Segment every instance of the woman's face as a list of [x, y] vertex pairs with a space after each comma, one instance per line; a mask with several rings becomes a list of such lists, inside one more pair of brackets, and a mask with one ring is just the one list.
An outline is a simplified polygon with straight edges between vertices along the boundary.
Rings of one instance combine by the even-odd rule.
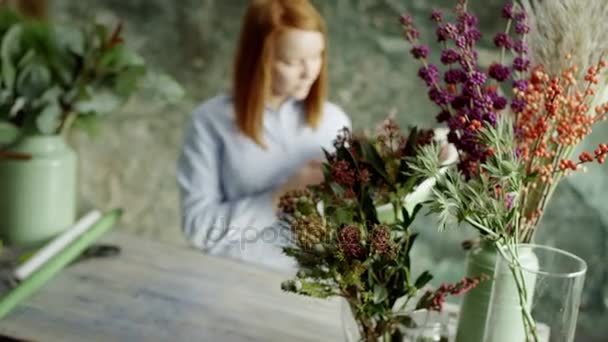
[[276, 98], [283, 98], [292, 97], [298, 100], [301, 100], [307, 97], [311, 87], [318, 77], [322, 67], [323, 61], [323, 52], [325, 48], [325, 40], [323, 34], [317, 31], [311, 31], [295, 29], [287, 29], [280, 34], [275, 45], [274, 58], [272, 72], [272, 96]]

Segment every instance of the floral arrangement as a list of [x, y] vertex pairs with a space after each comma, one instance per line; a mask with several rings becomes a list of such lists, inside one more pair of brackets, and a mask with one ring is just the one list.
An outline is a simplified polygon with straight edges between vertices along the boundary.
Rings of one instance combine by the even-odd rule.
[[[427, 46], [419, 43], [419, 33], [409, 15], [402, 16], [401, 21], [405, 38], [412, 45], [411, 55], [422, 63], [418, 75], [427, 85], [429, 99], [439, 107], [438, 121], [446, 123], [450, 130], [448, 140], [456, 146], [460, 157], [457, 168], [453, 168], [438, 178], [430, 205], [431, 211], [439, 214], [441, 227], [445, 227], [455, 222], [465, 222], [477, 229], [483, 238], [496, 244], [497, 250], [509, 260], [516, 260], [515, 244], [532, 240], [546, 206], [559, 181], [573, 172], [585, 169], [585, 164], [594, 162], [603, 163], [608, 153], [608, 144], [600, 144], [593, 152], [582, 152], [577, 158], [572, 159], [575, 147], [589, 134], [595, 124], [606, 120], [608, 104], [598, 104], [594, 97], [607, 62], [600, 58], [591, 65], [575, 65], [568, 54], [560, 63], [566, 66], [553, 73], [547, 70], [542, 60], [533, 63], [528, 56], [529, 48], [525, 41], [530, 29], [528, 13], [512, 3], [507, 3], [502, 9], [501, 15], [506, 22], [506, 30], [494, 35], [494, 43], [501, 50], [500, 60], [493, 63], [486, 69], [479, 66], [476, 44], [481, 37], [476, 17], [467, 11], [467, 1], [459, 0], [456, 7], [456, 22], [447, 22], [441, 12], [433, 11], [430, 18], [437, 24], [436, 37], [443, 47], [439, 58], [446, 70], [442, 72], [429, 61], [430, 51]], [[436, 175], [441, 165], [437, 157], [437, 146], [424, 146], [418, 156], [409, 159], [409, 167], [422, 178]], [[526, 331], [531, 340], [537, 339], [534, 321], [525, 309], [526, 291], [522, 276], [516, 263], [510, 266], [519, 289]]]
[[[397, 326], [411, 324], [410, 313], [417, 309], [441, 310], [447, 295], [456, 295], [471, 289], [479, 282], [480, 278], [466, 278], [456, 284], [445, 284], [438, 289], [421, 291], [433, 277], [427, 270], [416, 276], [412, 273], [410, 252], [417, 236], [409, 227], [422, 206], [419, 204], [410, 212], [403, 207], [420, 181], [410, 173], [406, 158], [413, 155], [417, 148], [431, 144], [432, 132], [411, 130], [407, 139], [393, 120], [386, 120], [381, 131], [376, 137], [356, 136], [345, 130], [335, 142], [335, 153], [326, 153], [327, 161], [324, 165], [325, 182], [302, 191], [294, 191], [283, 197], [280, 202], [282, 220], [294, 233], [294, 245], [283, 248], [286, 254], [295, 258], [301, 268], [296, 277], [281, 284], [284, 290], [315, 297], [341, 296], [348, 302], [358, 325], [361, 338], [367, 341], [387, 340], [400, 333]], [[387, 203], [392, 204], [393, 211], [383, 215], [377, 207]]]
[[[417, 42], [419, 35], [409, 16], [401, 17], [406, 39], [413, 44], [411, 54], [424, 64], [418, 73], [429, 88], [429, 98], [441, 108], [436, 120], [447, 123], [450, 130], [448, 139], [460, 151], [459, 176], [453, 181], [482, 182], [490, 187], [483, 190], [484, 201], [498, 201], [496, 208], [496, 222], [485, 222], [481, 219], [475, 220], [468, 214], [460, 218], [477, 227], [484, 226], [482, 234], [523, 233], [517, 238], [521, 243], [530, 241], [549, 198], [561, 178], [573, 171], [584, 169], [583, 164], [595, 161], [603, 163], [608, 152], [608, 145], [602, 143], [593, 153], [583, 152], [576, 161], [570, 159], [575, 146], [589, 134], [593, 125], [606, 120], [608, 105], [603, 103], [591, 109], [600, 74], [607, 64], [603, 59], [587, 69], [582, 82], [577, 81], [579, 66], [571, 65], [556, 75], [547, 74], [542, 64], [533, 66], [526, 56], [528, 48], [524, 41], [529, 29], [526, 23], [526, 12], [516, 9], [511, 2], [503, 7], [502, 16], [507, 22], [507, 29], [494, 37], [494, 42], [501, 50], [501, 61], [494, 63], [485, 71], [478, 66], [475, 44], [481, 37], [475, 16], [466, 11], [466, 1], [459, 1], [457, 8], [458, 23], [443, 23], [443, 15], [435, 10], [430, 17], [438, 23], [437, 37], [445, 46], [441, 54], [441, 62], [447, 66], [441, 83], [438, 67], [428, 62], [429, 48]], [[511, 99], [501, 93], [501, 87], [511, 81]], [[505, 59], [506, 51], [514, 53], [509, 65]], [[509, 35], [511, 26], [515, 26], [515, 37]], [[448, 48], [448, 41], [454, 42], [455, 48]], [[426, 168], [426, 173], [434, 172], [434, 168]], [[457, 175], [452, 172], [446, 179]], [[461, 202], [457, 207], [464, 209]]]

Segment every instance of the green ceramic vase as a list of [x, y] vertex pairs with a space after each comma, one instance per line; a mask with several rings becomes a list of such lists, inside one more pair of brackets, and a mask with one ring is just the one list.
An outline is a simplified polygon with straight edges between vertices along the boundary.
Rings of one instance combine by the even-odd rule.
[[[500, 257], [494, 245], [483, 242], [480, 248], [471, 251], [467, 259], [467, 276], [479, 276], [484, 273], [492, 279], [484, 281], [463, 296], [458, 324], [456, 342], [526, 342], [526, 336], [517, 287], [510, 270], [505, 263], [501, 263], [503, 269], [497, 270], [496, 261]], [[528, 270], [538, 269], [538, 258], [531, 252], [526, 254], [520, 254], [519, 263]], [[526, 288], [531, 289], [528, 294], [527, 304], [529, 311], [532, 300], [533, 291], [536, 280], [534, 273], [525, 272], [525, 277]]]
[[6, 149], [32, 158], [26, 159], [0, 159], [0, 240], [7, 245], [14, 246], [33, 247], [44, 243], [71, 226], [75, 222], [76, 206], [77, 158], [74, 151], [60, 135], [24, 135]]

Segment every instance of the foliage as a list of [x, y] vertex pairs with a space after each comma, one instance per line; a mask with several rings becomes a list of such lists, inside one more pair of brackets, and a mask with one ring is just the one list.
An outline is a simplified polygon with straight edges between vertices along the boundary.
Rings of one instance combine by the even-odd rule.
[[[0, 121], [3, 130], [16, 129], [22, 134], [51, 134], [66, 133], [77, 119], [83, 123], [116, 110], [141, 86], [141, 82], [150, 76], [141, 57], [124, 43], [121, 23], [111, 29], [103, 25], [91, 23], [84, 28], [21, 17], [6, 7], [0, 10]], [[172, 95], [167, 100], [181, 96], [182, 89], [169, 77], [157, 77], [154, 85], [161, 94]]]

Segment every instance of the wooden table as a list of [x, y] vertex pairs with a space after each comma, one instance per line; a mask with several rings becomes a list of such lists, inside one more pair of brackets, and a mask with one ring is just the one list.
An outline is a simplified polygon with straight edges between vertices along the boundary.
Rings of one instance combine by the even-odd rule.
[[206, 256], [196, 251], [141, 239], [135, 236], [114, 232], [102, 240], [122, 246], [122, 254], [118, 257], [82, 261], [65, 269], [38, 292], [0, 322], [0, 334], [14, 338], [32, 341], [195, 341], [343, 341], [339, 300], [325, 301], [284, 293], [280, 289], [280, 283], [289, 277], [230, 260]]

